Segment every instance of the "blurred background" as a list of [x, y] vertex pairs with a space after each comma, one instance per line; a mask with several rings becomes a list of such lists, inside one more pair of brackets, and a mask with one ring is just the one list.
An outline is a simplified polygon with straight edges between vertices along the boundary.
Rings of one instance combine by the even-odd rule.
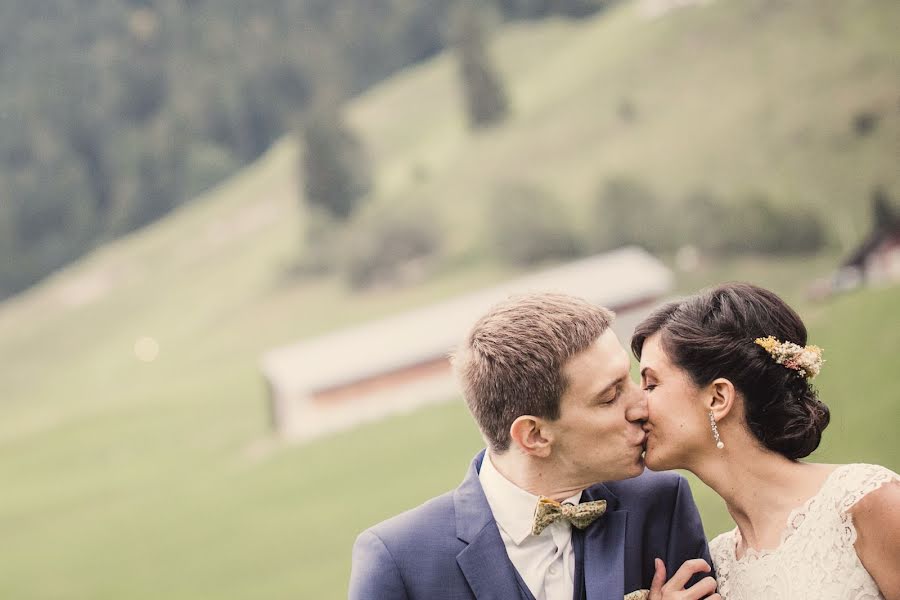
[[[653, 301], [725, 280], [747, 280], [772, 288], [798, 308], [828, 360], [817, 384], [833, 415], [816, 461], [880, 463], [899, 471], [900, 319], [900, 4], [893, 0], [79, 0], [8, 0], [0, 4], [0, 560], [0, 597], [15, 599], [345, 598], [352, 542], [365, 527], [456, 486], [482, 441], [459, 396], [451, 389], [425, 407], [412, 402], [383, 411], [353, 401], [363, 387], [390, 390], [391, 368], [437, 367], [421, 356], [365, 373], [366, 357], [395, 356], [408, 345], [386, 333], [396, 318], [426, 339], [437, 310], [500, 284], [597, 255], [620, 269], [607, 288], [657, 278]], [[710, 537], [733, 526], [721, 502], [701, 483], [691, 480]], [[293, 381], [294, 374], [329, 368], [340, 376], [344, 349], [355, 361], [350, 381]], [[625, 245], [642, 259], [618, 263]]]

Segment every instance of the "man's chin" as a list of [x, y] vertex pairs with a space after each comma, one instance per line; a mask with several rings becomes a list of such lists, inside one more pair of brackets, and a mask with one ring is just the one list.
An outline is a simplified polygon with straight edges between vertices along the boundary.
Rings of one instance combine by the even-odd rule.
[[628, 479], [636, 477], [640, 475], [644, 472], [645, 468], [645, 463], [643, 457], [643, 452], [637, 458], [635, 462], [629, 467], [620, 479]]
[[629, 479], [639, 476], [645, 471], [642, 459], [638, 461], [629, 465], [624, 464], [620, 466], [618, 471], [612, 471], [608, 470], [597, 478], [595, 483], [601, 483], [611, 481], [617, 481]]

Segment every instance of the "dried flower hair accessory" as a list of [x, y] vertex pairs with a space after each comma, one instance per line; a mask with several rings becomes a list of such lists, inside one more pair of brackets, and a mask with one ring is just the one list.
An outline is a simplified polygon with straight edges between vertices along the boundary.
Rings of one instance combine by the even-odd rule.
[[782, 342], [771, 336], [763, 338], [758, 338], [753, 341], [766, 350], [777, 363], [799, 372], [807, 379], [811, 379], [818, 375], [824, 361], [822, 357], [822, 348], [814, 345], [800, 346], [791, 342]]

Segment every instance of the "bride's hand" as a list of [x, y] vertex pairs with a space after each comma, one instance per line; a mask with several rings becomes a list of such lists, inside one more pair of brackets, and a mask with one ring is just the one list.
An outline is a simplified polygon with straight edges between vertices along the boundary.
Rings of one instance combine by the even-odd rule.
[[666, 570], [664, 562], [657, 558], [655, 562], [655, 573], [651, 585], [649, 600], [699, 600], [705, 598], [709, 600], [722, 600], [720, 595], [715, 592], [717, 585], [716, 580], [710, 576], [704, 578], [689, 588], [684, 587], [693, 575], [700, 573], [709, 573], [711, 569], [708, 563], [702, 559], [694, 559], [686, 561], [676, 572], [668, 582], [666, 582]]

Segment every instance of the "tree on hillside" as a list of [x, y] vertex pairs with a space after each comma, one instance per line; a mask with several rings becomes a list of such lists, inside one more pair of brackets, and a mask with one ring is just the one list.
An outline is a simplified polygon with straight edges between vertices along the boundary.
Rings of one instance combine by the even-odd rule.
[[609, 0], [495, 0], [504, 15], [511, 18], [522, 18], [531, 19], [548, 17], [556, 14], [574, 18], [581, 18], [591, 15], [604, 8], [609, 4]]
[[371, 177], [367, 157], [359, 140], [342, 121], [338, 110], [332, 106], [317, 109], [308, 116], [302, 128], [303, 151], [301, 165], [304, 197], [308, 207], [321, 211], [335, 219], [346, 220], [352, 213], [362, 198], [371, 190]]
[[900, 211], [894, 208], [887, 192], [883, 186], [877, 186], [872, 193], [873, 217], [875, 229], [886, 228], [890, 227], [895, 223], [900, 221]]
[[503, 84], [492, 63], [486, 49], [486, 29], [478, 3], [471, 0], [464, 0], [459, 4], [454, 21], [454, 36], [464, 97], [470, 125], [474, 128], [486, 127], [502, 121], [508, 113], [508, 100]]
[[166, 214], [185, 200], [184, 185], [187, 142], [178, 121], [174, 119], [170, 122], [162, 123], [152, 133], [155, 139], [147, 142], [145, 147], [137, 159], [137, 201], [128, 222], [129, 228], [134, 228], [150, 222]]
[[108, 134], [106, 123], [95, 114], [88, 112], [82, 112], [66, 121], [59, 129], [88, 180], [95, 205], [93, 210], [101, 218], [105, 218], [114, 204], [112, 163], [106, 143]]

